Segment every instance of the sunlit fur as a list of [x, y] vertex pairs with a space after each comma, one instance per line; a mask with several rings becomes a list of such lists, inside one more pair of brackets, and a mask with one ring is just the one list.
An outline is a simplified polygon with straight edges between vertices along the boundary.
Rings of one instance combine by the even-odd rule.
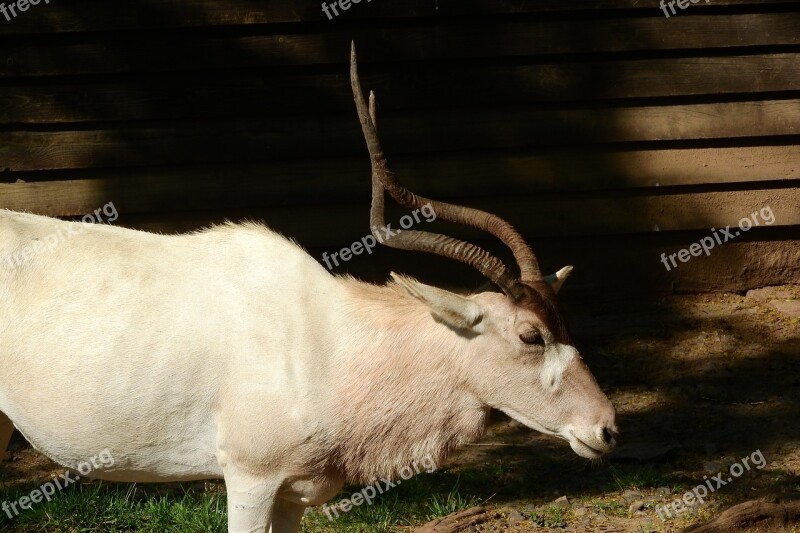
[[471, 396], [459, 374], [469, 354], [468, 339], [456, 335], [446, 327], [436, 325], [423, 304], [411, 298], [399, 286], [378, 287], [343, 278], [351, 296], [342, 314], [355, 329], [342, 357], [343, 361], [335, 396], [335, 464], [345, 472], [347, 478], [366, 482], [378, 475], [393, 479], [401, 468], [429, 455], [439, 463], [458, 445], [474, 440], [482, 434], [488, 410]]
[[[529, 307], [516, 306], [499, 293], [484, 293], [465, 298], [406, 279], [380, 287], [330, 274], [297, 245], [257, 224], [225, 225], [187, 235], [163, 236], [103, 225], [77, 224], [79, 231], [52, 251], [40, 251], [18, 266], [0, 262], [0, 414], [0, 441], [7, 441], [11, 421], [38, 450], [70, 469], [107, 448], [114, 457], [114, 466], [92, 474], [104, 480], [139, 482], [224, 478], [227, 484], [230, 532], [273, 531], [296, 531], [305, 507], [332, 499], [345, 482], [370, 482], [376, 477], [396, 478], [399, 469], [430, 456], [441, 462], [454, 447], [481, 436], [490, 407], [501, 408], [528, 426], [564, 437], [581, 454], [590, 458], [614, 445], [602, 442], [600, 428], [614, 426], [614, 410], [576, 353], [569, 361], [529, 350], [519, 341], [519, 327], [539, 327], [555, 348], [564, 337], [557, 313], [546, 300]], [[0, 210], [0, 255], [26, 248], [70, 222]]]

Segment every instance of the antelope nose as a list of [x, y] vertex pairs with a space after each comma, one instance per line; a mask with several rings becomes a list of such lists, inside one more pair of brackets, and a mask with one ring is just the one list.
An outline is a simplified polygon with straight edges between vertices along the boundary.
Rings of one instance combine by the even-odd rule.
[[601, 442], [610, 449], [614, 448], [616, 446], [619, 433], [618, 429], [615, 427], [609, 426], [605, 426], [598, 429], [598, 436]]

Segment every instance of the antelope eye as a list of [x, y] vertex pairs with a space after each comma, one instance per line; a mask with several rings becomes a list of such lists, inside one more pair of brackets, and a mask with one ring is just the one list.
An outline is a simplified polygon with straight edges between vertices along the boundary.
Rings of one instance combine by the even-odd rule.
[[519, 335], [520, 340], [524, 343], [530, 345], [539, 345], [543, 346], [544, 342], [543, 338], [541, 334], [538, 330], [533, 329]]

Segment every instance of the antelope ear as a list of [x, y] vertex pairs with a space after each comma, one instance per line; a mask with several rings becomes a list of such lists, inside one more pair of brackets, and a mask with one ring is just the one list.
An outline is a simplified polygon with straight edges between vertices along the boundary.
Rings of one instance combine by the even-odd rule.
[[479, 304], [470, 299], [451, 292], [424, 284], [416, 280], [392, 272], [391, 276], [398, 285], [402, 287], [413, 297], [425, 304], [436, 319], [457, 330], [467, 330], [474, 333], [483, 333], [483, 312]]
[[547, 283], [552, 287], [554, 293], [558, 294], [562, 286], [573, 270], [573, 266], [566, 266], [557, 272], [544, 278]]

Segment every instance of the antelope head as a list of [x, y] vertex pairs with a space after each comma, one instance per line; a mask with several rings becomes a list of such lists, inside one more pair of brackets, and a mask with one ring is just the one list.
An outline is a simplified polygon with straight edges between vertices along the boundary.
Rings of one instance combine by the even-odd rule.
[[513, 253], [521, 274], [515, 275], [497, 258], [475, 245], [440, 234], [406, 230], [383, 242], [390, 247], [432, 253], [462, 262], [475, 268], [500, 288], [503, 293], [487, 292], [466, 297], [393, 274], [394, 280], [412, 296], [427, 305], [432, 317], [469, 341], [470, 353], [478, 355], [465, 363], [466, 385], [482, 404], [500, 410], [527, 427], [565, 439], [579, 456], [593, 459], [611, 451], [616, 444], [615, 410], [574, 347], [566, 322], [556, 302], [556, 295], [571, 270], [568, 266], [551, 276], [543, 277], [534, 253], [519, 233], [507, 222], [490, 213], [424, 198], [403, 187], [390, 170], [378, 138], [374, 94], [370, 94], [369, 103], [364, 97], [358, 75], [355, 45], [351, 54], [351, 83], [360, 122], [370, 155], [372, 168], [372, 195], [371, 226], [374, 232], [384, 225], [384, 195], [386, 191], [402, 206], [413, 210], [429, 204], [439, 218], [483, 230], [500, 239]]

